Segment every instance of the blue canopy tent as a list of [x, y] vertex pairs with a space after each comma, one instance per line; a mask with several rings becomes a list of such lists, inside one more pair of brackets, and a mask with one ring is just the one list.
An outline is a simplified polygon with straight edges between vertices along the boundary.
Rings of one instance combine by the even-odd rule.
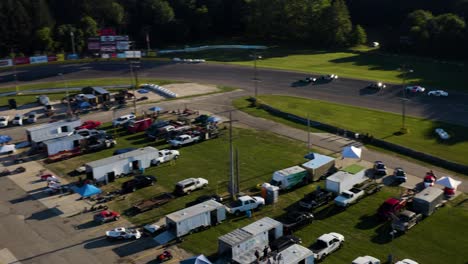
[[311, 160], [315, 159], [315, 154], [312, 152], [309, 153], [304, 156], [305, 159], [307, 159]]
[[180, 264], [212, 264], [202, 253], [201, 255], [192, 257], [188, 259], [184, 260], [181, 261]]
[[11, 141], [12, 139], [10, 136], [6, 135], [0, 135], [0, 144], [3, 144]]
[[76, 186], [73, 186], [71, 189], [75, 192], [79, 194], [83, 197], [87, 197], [102, 193], [101, 189], [100, 189], [93, 185], [89, 184], [84, 184], [84, 185], [80, 187]]
[[154, 107], [151, 107], [147, 110], [154, 112], [158, 112], [164, 110], [162, 108], [157, 106], [152, 106]]
[[81, 102], [78, 104], [78, 106], [80, 109], [90, 108], [91, 106], [91, 104], [85, 101]]

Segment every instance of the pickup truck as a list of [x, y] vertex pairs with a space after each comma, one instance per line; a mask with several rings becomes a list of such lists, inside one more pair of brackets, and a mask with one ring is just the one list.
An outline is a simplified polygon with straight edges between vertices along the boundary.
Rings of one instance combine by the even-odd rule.
[[228, 212], [237, 216], [241, 214], [241, 212], [245, 212], [249, 210], [259, 209], [265, 205], [265, 200], [261, 197], [255, 196], [253, 197], [245, 195], [247, 196], [242, 196], [228, 206], [226, 206]]
[[152, 165], [157, 166], [163, 163], [178, 159], [180, 155], [180, 152], [176, 150], [172, 150], [164, 149], [159, 151], [159, 157], [153, 160], [152, 161]]
[[399, 213], [406, 205], [408, 201], [408, 199], [403, 198], [397, 199], [399, 198], [388, 198], [382, 204], [379, 208], [377, 212], [378, 215], [380, 219], [385, 220], [391, 220], [392, 215], [395, 215]]
[[327, 203], [332, 200], [334, 196], [333, 193], [328, 191], [324, 189], [319, 189], [303, 196], [305, 197], [299, 201], [299, 205], [303, 208], [310, 210], [312, 210], [321, 206]]
[[350, 188], [352, 189], [343, 192], [337, 197], [334, 199], [336, 205], [342, 207], [347, 207], [356, 202], [365, 195], [365, 191], [361, 189], [357, 188]]
[[334, 232], [330, 232], [332, 233], [324, 234], [318, 238], [314, 244], [312, 244], [311, 249], [314, 255], [315, 260], [319, 261], [323, 260], [326, 256], [335, 251], [339, 249], [343, 244], [345, 240], [343, 235]]
[[144, 200], [136, 204], [132, 207], [134, 213], [139, 213], [151, 210], [151, 209], [159, 207], [169, 202], [175, 198], [175, 196], [169, 193], [163, 193], [159, 195], [147, 200]]
[[392, 228], [398, 231], [405, 232], [417, 224], [422, 220], [423, 216], [422, 214], [418, 214], [414, 212], [408, 210], [404, 210], [397, 216], [395, 218], [392, 223]]
[[197, 136], [184, 134], [179, 136], [178, 136], [168, 142], [172, 147], [180, 147], [188, 145], [194, 143], [198, 143], [196, 142], [200, 141], [200, 136]]

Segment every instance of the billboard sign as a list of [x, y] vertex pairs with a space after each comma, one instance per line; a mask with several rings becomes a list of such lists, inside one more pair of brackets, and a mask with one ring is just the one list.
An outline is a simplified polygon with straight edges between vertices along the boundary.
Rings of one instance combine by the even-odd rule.
[[107, 46], [101, 46], [100, 48], [101, 52], [114, 52], [116, 51], [116, 47], [113, 45], [109, 46], [111, 45]]
[[57, 56], [55, 55], [51, 55], [47, 56], [47, 58], [48, 62], [57, 61]]
[[101, 42], [115, 42], [115, 36], [101, 36], [100, 38]]
[[100, 50], [100, 43], [98, 42], [88, 42], [88, 50]]
[[68, 54], [67, 56], [67, 60], [74, 60], [79, 59], [78, 54]]
[[125, 51], [126, 58], [141, 58], [141, 51]]
[[57, 61], [64, 61], [65, 59], [65, 55], [63, 54], [58, 54], [56, 55], [57, 57]]
[[30, 61], [28, 57], [16, 57], [18, 58], [14, 58], [14, 63], [15, 65], [28, 64], [30, 63]]
[[111, 28], [104, 28], [99, 30], [99, 36], [112, 36], [116, 35], [116, 33], [115, 29]]
[[101, 58], [105, 59], [109, 59], [110, 58], [109, 54], [101, 54]]
[[126, 54], [124, 53], [117, 53], [117, 58], [126, 58]]
[[127, 35], [125, 36], [115, 36], [115, 41], [129, 41], [129, 36]]
[[0, 60], [0, 67], [6, 67], [11, 66], [13, 65], [13, 61], [10, 59], [3, 59], [5, 60]]
[[33, 56], [35, 57], [30, 57], [30, 63], [32, 64], [43, 63], [47, 63], [48, 61], [48, 60], [47, 56]]
[[127, 41], [120, 41], [116, 42], [116, 49], [119, 50], [129, 50], [130, 46], [130, 43]]

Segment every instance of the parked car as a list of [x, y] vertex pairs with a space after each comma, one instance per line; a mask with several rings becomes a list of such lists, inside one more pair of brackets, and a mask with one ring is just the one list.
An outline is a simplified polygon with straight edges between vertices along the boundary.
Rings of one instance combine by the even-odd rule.
[[190, 194], [193, 191], [204, 188], [208, 185], [208, 180], [207, 180], [203, 178], [189, 178], [178, 182], [175, 186], [175, 194], [182, 195], [186, 194]]
[[374, 164], [374, 168], [373, 166], [374, 171], [374, 175], [382, 176], [387, 174], [387, 172], [385, 164], [381, 161], [375, 161]]
[[0, 116], [0, 127], [7, 127], [9, 122], [9, 118], [11, 117], [8, 116]]
[[16, 114], [12, 121], [13, 126], [14, 125], [17, 125], [22, 126], [23, 124], [23, 118], [24, 118], [22, 114]]
[[83, 124], [75, 128], [76, 130], [85, 129], [95, 129], [99, 127], [102, 123], [99, 121], [88, 120], [81, 123]]
[[324, 234], [317, 239], [315, 243], [311, 245], [311, 250], [313, 251], [314, 257], [316, 261], [320, 261], [333, 252], [339, 249], [343, 244], [345, 240], [343, 235], [339, 234], [340, 233], [330, 232], [332, 233]]
[[127, 114], [129, 115], [125, 115], [118, 117], [120, 118], [115, 119], [112, 121], [112, 125], [115, 127], [121, 126], [125, 124], [131, 120], [135, 119], [137, 117], [133, 114]]
[[132, 179], [123, 183], [122, 186], [122, 191], [125, 193], [131, 192], [135, 192], [138, 189], [154, 185], [157, 181], [156, 177], [147, 175], [138, 175], [140, 176], [136, 176]]
[[395, 169], [393, 175], [394, 181], [398, 183], [402, 183], [407, 181], [407, 179], [406, 172], [400, 167], [396, 168]]
[[439, 137], [440, 139], [445, 140], [449, 139], [450, 137], [450, 136], [444, 129], [440, 128], [436, 128], [435, 131], [435, 132]]
[[405, 208], [408, 201], [408, 199], [399, 198], [401, 199], [391, 197], [391, 198], [386, 199], [379, 208], [377, 212], [378, 217], [383, 220], [390, 220], [392, 219], [392, 215], [395, 215]]
[[421, 93], [425, 92], [426, 89], [424, 87], [420, 86], [408, 86], [405, 88], [406, 92], [415, 93]]
[[336, 205], [342, 207], [347, 207], [351, 205], [352, 204], [356, 203], [362, 198], [365, 196], [365, 191], [359, 188], [354, 187], [349, 190], [344, 191], [338, 196], [334, 199]]
[[404, 210], [394, 219], [392, 223], [392, 227], [393, 229], [398, 231], [405, 232], [407, 231], [417, 224], [422, 220], [423, 216], [422, 214], [418, 214], [414, 212], [408, 210]]
[[449, 96], [448, 95], [448, 92], [441, 90], [432, 90], [434, 91], [429, 91], [427, 94], [430, 96], [445, 97]]
[[122, 227], [118, 227], [114, 229], [109, 231], [106, 231], [106, 238], [112, 240], [135, 239], [134, 240], [141, 238], [142, 234], [141, 236], [141, 232], [135, 229], [129, 229]]
[[37, 120], [38, 116], [36, 112], [30, 112], [27, 116], [27, 122], [29, 123], [33, 123], [37, 122]]
[[375, 82], [370, 84], [366, 87], [368, 88], [373, 89], [382, 89], [386, 88], [386, 85], [384, 83], [380, 82]]
[[80, 130], [76, 130], [72, 133], [77, 134], [78, 134], [86, 138], [88, 138], [92, 136], [96, 136], [105, 135], [106, 133], [106, 131], [104, 130], [86, 129], [78, 129]]
[[286, 236], [281, 236], [281, 237], [275, 240], [270, 243], [270, 249], [273, 251], [279, 252], [287, 248], [292, 245], [297, 244], [301, 244], [302, 242], [301, 238], [291, 235], [284, 235]]
[[287, 232], [291, 232], [311, 223], [314, 219], [314, 215], [312, 213], [306, 212], [300, 212], [295, 211], [291, 212], [288, 212], [283, 222], [283, 225]]
[[305, 195], [304, 198], [299, 201], [299, 205], [304, 208], [310, 210], [312, 210], [321, 206], [327, 203], [333, 199], [335, 195], [331, 192], [324, 189], [319, 189]]
[[100, 224], [112, 221], [116, 221], [119, 220], [120, 216], [121, 215], [117, 212], [108, 210], [106, 210], [99, 212], [100, 213], [94, 215], [94, 221], [100, 223]]
[[437, 178], [433, 172], [431, 171], [429, 172], [427, 172], [423, 180], [423, 183], [425, 188], [429, 187], [434, 186], [435, 182], [436, 182]]
[[176, 160], [179, 158], [180, 154], [180, 152], [176, 150], [175, 150], [164, 149], [159, 151], [159, 156], [158, 158], [151, 161], [152, 165], [157, 166], [163, 163], [168, 162], [172, 160]]

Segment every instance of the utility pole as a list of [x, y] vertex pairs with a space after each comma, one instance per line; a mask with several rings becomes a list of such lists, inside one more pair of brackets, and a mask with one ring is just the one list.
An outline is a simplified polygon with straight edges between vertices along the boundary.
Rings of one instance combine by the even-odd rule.
[[257, 59], [262, 59], [262, 56], [256, 54], [256, 52], [249, 56], [254, 58], [254, 79], [253, 77], [254, 85], [254, 97], [257, 98], [258, 94], [258, 84], [259, 80], [258, 78], [257, 63]]
[[72, 45], [72, 50], [73, 54], [76, 54], [75, 47], [74, 36], [74, 32], [72, 31], [71, 30], [70, 34]]
[[66, 81], [64, 76], [63, 73], [62, 73], [57, 74], [61, 77], [63, 82], [64, 82], [66, 90], [67, 106], [67, 114], [69, 117], [73, 117], [71, 108], [69, 94], [67, 81]]
[[407, 133], [406, 124], [406, 102], [410, 100], [407, 97], [407, 91], [406, 86], [408, 75], [408, 74], [413, 72], [413, 70], [407, 68], [407, 65], [401, 65], [403, 66], [399, 69], [403, 72], [402, 77], [402, 84], [403, 94], [403, 98], [401, 98], [402, 104], [402, 120], [401, 133]]
[[239, 157], [239, 153], [237, 147], [235, 151], [236, 157], [235, 155], [236, 163], [236, 168], [235, 175], [236, 173], [235, 180], [235, 192], [238, 193], [240, 192], [240, 170]]
[[310, 122], [309, 115], [307, 115], [307, 119], [308, 135], [307, 133], [308, 137], [308, 141], [306, 142], [308, 142], [307, 149], [309, 153], [310, 151], [311, 141], [310, 132], [311, 134], [310, 129]]
[[230, 111], [229, 114], [229, 146], [230, 166], [230, 186], [229, 191], [232, 199], [235, 200], [236, 196], [236, 188], [235, 184], [236, 180], [235, 181], [234, 162], [233, 144], [232, 125], [232, 111]]

